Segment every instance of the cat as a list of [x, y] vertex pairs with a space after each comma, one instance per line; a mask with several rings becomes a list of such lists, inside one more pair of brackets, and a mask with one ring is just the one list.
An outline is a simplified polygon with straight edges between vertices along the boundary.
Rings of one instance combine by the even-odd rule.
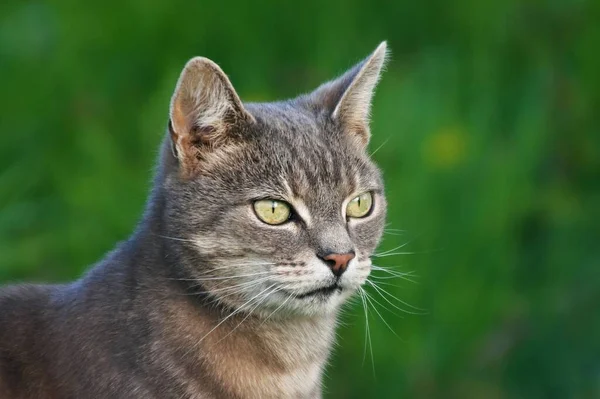
[[0, 289], [0, 398], [321, 398], [322, 374], [333, 344], [337, 310], [364, 284], [371, 270], [371, 257], [383, 233], [386, 208], [381, 172], [367, 155], [371, 101], [388, 52], [384, 41], [372, 54], [338, 78], [292, 100], [272, 103], [243, 103], [225, 74], [215, 62], [201, 57], [192, 58], [183, 69], [171, 100], [167, 131], [162, 144], [153, 186], [143, 217], [130, 238], [119, 245], [77, 282], [61, 285], [15, 285]]

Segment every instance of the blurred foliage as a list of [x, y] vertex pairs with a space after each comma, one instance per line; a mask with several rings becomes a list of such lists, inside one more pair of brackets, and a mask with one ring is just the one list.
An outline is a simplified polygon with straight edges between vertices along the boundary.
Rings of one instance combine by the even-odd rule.
[[380, 304], [395, 311], [371, 286], [368, 290], [380, 312], [400, 338], [391, 333], [372, 308], [369, 312], [373, 354], [365, 353], [365, 313], [358, 302], [348, 311], [339, 330], [339, 344], [326, 375], [326, 398], [600, 398], [600, 19], [600, 1], [584, 0], [395, 1], [213, 2], [106, 0], [101, 2], [9, 0], [0, 6], [0, 281], [61, 281], [75, 278], [130, 232], [139, 218], [149, 187], [158, 144], [165, 129], [169, 97], [184, 61], [195, 55], [206, 55], [222, 65], [245, 101], [275, 100], [308, 91], [365, 56], [386, 38], [394, 54], [374, 100], [371, 152], [384, 170], [390, 207], [389, 226], [381, 251], [407, 244], [400, 251], [414, 254], [378, 257], [374, 263], [399, 272], [414, 271], [416, 283], [391, 279], [381, 286], [403, 301], [427, 310], [426, 315], [394, 315]]

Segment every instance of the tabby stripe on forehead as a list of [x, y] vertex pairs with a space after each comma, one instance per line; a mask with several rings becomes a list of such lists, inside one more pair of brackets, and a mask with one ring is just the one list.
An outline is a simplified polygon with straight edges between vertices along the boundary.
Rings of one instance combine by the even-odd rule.
[[334, 169], [334, 179], [342, 184], [344, 184], [343, 173], [343, 169], [347, 168], [344, 162], [335, 162], [333, 163]]
[[345, 168], [344, 169], [346, 173], [346, 179], [347, 183], [346, 184], [350, 185], [350, 192], [355, 192], [358, 188], [359, 184], [358, 179], [358, 170], [357, 165], [351, 163]]
[[333, 155], [331, 149], [326, 146], [323, 146], [323, 151], [326, 155], [324, 165], [325, 163], [325, 173], [329, 178], [329, 176], [333, 177], [333, 172], [334, 166]]
[[306, 173], [306, 169], [299, 163], [302, 158], [295, 148], [292, 148], [290, 152], [295, 162], [289, 164], [288, 168], [287, 173], [289, 177], [289, 185], [292, 190], [292, 195], [297, 196], [301, 198], [305, 196], [306, 192], [311, 188], [310, 180]]

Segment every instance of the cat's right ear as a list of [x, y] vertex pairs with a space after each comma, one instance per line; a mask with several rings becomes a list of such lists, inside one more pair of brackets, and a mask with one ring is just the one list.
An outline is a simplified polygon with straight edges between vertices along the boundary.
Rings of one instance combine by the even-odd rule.
[[181, 166], [188, 175], [197, 169], [202, 156], [202, 152], [218, 146], [228, 141], [236, 130], [245, 124], [255, 122], [253, 116], [246, 111], [240, 99], [228, 78], [218, 65], [209, 59], [201, 57], [196, 57], [188, 61], [182, 72], [171, 100], [169, 128], [175, 152]]
[[371, 105], [375, 89], [388, 55], [387, 42], [382, 42], [372, 54], [338, 78], [321, 86], [309, 96], [310, 104], [317, 109], [327, 112], [332, 121], [336, 123], [362, 146], [367, 146], [370, 137], [369, 118]]

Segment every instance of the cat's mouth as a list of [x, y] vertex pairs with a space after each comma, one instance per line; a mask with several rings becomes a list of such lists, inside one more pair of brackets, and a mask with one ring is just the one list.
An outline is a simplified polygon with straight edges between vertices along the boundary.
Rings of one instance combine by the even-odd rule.
[[332, 294], [333, 292], [342, 290], [342, 288], [337, 282], [329, 286], [323, 287], [313, 290], [300, 294], [294, 294], [295, 297], [299, 299], [315, 296], [328, 296]]

